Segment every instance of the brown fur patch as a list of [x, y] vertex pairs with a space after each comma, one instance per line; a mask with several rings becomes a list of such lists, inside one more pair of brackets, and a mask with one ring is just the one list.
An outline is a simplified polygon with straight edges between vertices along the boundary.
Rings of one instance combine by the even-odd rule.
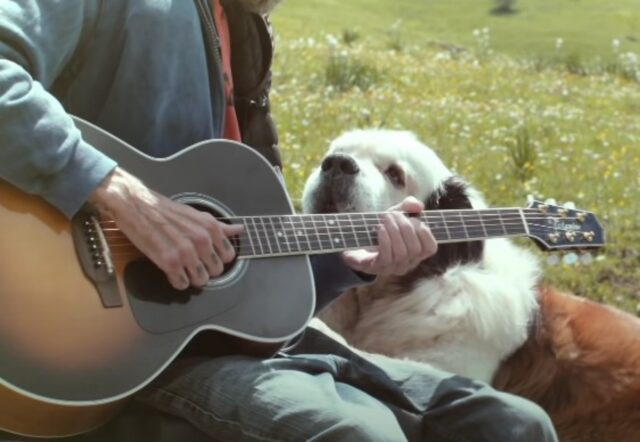
[[640, 320], [632, 315], [562, 292], [547, 286], [540, 291], [540, 312], [529, 339], [523, 346], [504, 362], [494, 378], [495, 387], [530, 399], [542, 406], [550, 415], [563, 442], [633, 442], [640, 441]]

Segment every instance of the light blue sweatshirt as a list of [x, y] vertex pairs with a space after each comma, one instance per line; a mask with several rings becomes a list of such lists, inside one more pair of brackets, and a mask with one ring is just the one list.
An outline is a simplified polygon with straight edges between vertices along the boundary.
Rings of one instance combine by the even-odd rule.
[[[164, 157], [201, 140], [221, 136], [221, 107], [212, 105], [222, 100], [221, 89], [215, 82], [220, 74], [209, 75], [203, 33], [195, 3], [190, 0], [0, 0], [0, 177], [27, 192], [42, 196], [69, 218], [81, 207], [91, 193], [117, 164], [83, 141], [67, 113], [74, 114], [98, 125], [142, 151], [155, 157]], [[66, 81], [71, 87], [62, 87]]]

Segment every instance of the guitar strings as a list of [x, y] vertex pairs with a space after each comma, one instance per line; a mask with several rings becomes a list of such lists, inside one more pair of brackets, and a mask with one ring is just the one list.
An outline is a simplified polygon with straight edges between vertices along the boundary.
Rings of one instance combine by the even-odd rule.
[[[281, 229], [276, 229], [276, 226], [264, 224], [260, 226], [256, 225], [252, 227], [245, 225], [246, 232], [251, 232], [250, 235], [259, 239], [268, 239], [281, 233], [286, 236], [324, 236], [370, 234], [377, 230], [377, 225], [353, 223], [347, 226], [342, 225], [320, 226], [314, 225], [313, 227], [299, 226], [290, 223], [289, 227], [281, 224]], [[488, 223], [479, 222], [475, 224], [455, 225], [433, 225], [429, 226], [432, 232], [440, 231], [454, 233], [468, 232], [487, 233], [483, 236], [490, 236], [489, 231], [493, 235], [520, 233], [521, 232], [508, 232], [509, 228], [517, 227], [522, 229], [523, 225], [521, 221], [517, 223], [510, 222]], [[102, 229], [107, 239], [125, 239], [126, 235], [119, 229], [115, 228]], [[562, 232], [575, 231], [575, 229], [559, 227], [555, 225], [546, 225], [534, 223], [528, 223], [529, 226], [541, 228], [550, 231], [558, 231]], [[250, 234], [242, 232], [247, 236]]]
[[[280, 223], [279, 230], [273, 222], [259, 224], [255, 223], [251, 226], [244, 224], [245, 229], [249, 231], [253, 231], [257, 237], [263, 236], [266, 238], [279, 232], [290, 232], [290, 234], [308, 233], [309, 232], [314, 235], [324, 235], [347, 234], [358, 233], [375, 231], [378, 225], [364, 224], [356, 222], [345, 225], [338, 225], [334, 224], [322, 226], [318, 226], [315, 222], [313, 226], [301, 225], [297, 225], [294, 223]], [[510, 227], [524, 227], [521, 219], [515, 219], [504, 222], [484, 222], [478, 221], [474, 224], [453, 223], [449, 224], [435, 223], [429, 226], [432, 231], [435, 230], [455, 231], [457, 229], [469, 231], [484, 231], [488, 229], [499, 228], [506, 234], [505, 230]], [[539, 227], [552, 230], [565, 231], [575, 231], [576, 229], [558, 227], [557, 225], [546, 225], [534, 223], [526, 223], [530, 226]], [[103, 231], [108, 238], [115, 238], [126, 235], [118, 228], [104, 228]], [[569, 218], [565, 218], [566, 221], [573, 221], [578, 219]]]
[[[364, 247], [372, 245], [373, 240], [372, 233], [368, 230], [365, 231], [359, 230], [356, 235], [347, 237], [347, 239], [355, 241], [352, 245], [341, 234], [340, 237], [345, 241], [337, 243], [331, 240], [339, 236], [334, 233], [321, 233], [316, 240], [294, 236], [295, 241], [289, 238], [285, 241], [280, 240], [272, 241], [273, 237], [259, 235], [251, 237], [245, 233], [239, 235], [240, 244], [238, 247], [238, 255], [249, 256], [247, 255], [257, 256], [274, 255], [290, 253], [297, 253], [305, 251], [303, 246], [310, 247], [313, 245], [320, 247], [315, 251], [332, 250], [343, 250], [345, 247], [345, 242], [348, 248], [353, 248]], [[117, 244], [109, 243], [110, 247], [127, 247], [128, 249], [113, 250], [113, 254], [119, 257], [133, 253], [137, 255], [141, 254], [131, 242], [127, 243]], [[460, 242], [481, 240], [485, 239], [483, 234], [479, 239], [470, 238], [467, 231], [458, 228], [454, 233], [462, 235], [463, 230], [468, 238], [461, 238]], [[555, 229], [550, 226], [544, 225], [538, 225], [538, 226], [551, 232], [560, 230], [563, 231], [574, 231], [569, 229]], [[258, 248], [254, 246], [252, 240], [256, 240], [260, 249], [261, 254], [257, 254]], [[324, 249], [323, 244], [330, 244], [334, 247]], [[439, 238], [440, 241], [445, 241], [452, 238], [447, 238]], [[327, 235], [327, 238], [319, 238], [320, 235]], [[360, 241], [365, 242], [365, 244], [361, 246]], [[499, 236], [509, 236], [508, 233]], [[288, 250], [282, 250], [285, 245]], [[442, 229], [440, 233], [445, 233]], [[520, 235], [520, 231], [516, 234]], [[268, 253], [264, 252], [268, 249]]]
[[[484, 217], [497, 217], [503, 220], [517, 219], [521, 221], [524, 214], [526, 219], [540, 220], [547, 219], [565, 220], [579, 218], [558, 215], [544, 214], [537, 210], [531, 209], [501, 209], [505, 211], [498, 211], [498, 209], [464, 209], [460, 210], [423, 211], [418, 214], [420, 216], [409, 216], [412, 218], [426, 219], [427, 223], [431, 219], [436, 219], [447, 222], [457, 222], [457, 219], [463, 219], [480, 220]], [[226, 222], [242, 221], [252, 219], [283, 219], [289, 217], [289, 222], [297, 222], [314, 221], [319, 218], [322, 220], [346, 221], [359, 220], [365, 219], [369, 221], [374, 221], [391, 212], [383, 212], [377, 213], [363, 212], [358, 213], [316, 214], [291, 214], [269, 215], [256, 215], [229, 217], [221, 217], [217, 218], [219, 221]], [[112, 220], [100, 220], [99, 225], [106, 225], [116, 223]], [[515, 213], [504, 213], [507, 210], [517, 212]], [[523, 214], [519, 213], [522, 210]]]
[[[283, 215], [273, 215], [275, 216], [249, 217], [219, 218], [219, 220], [242, 221], [234, 223], [235, 224], [247, 226], [246, 220], [250, 220], [259, 219], [261, 225], [274, 224], [274, 219], [282, 225], [287, 224], [293, 226], [297, 229], [315, 229], [317, 225], [324, 222], [328, 228], [359, 226], [370, 225], [361, 222], [381, 222], [382, 215], [373, 218], [321, 220], [311, 219], [305, 219], [298, 221], [292, 218], [285, 220]], [[477, 217], [471, 218], [471, 222], [474, 222], [480, 225], [491, 226], [515, 223], [519, 225], [523, 225], [523, 218], [517, 215], [506, 218], [484, 220]], [[420, 219], [429, 226], [450, 225], [459, 224], [470, 225], [461, 220], [452, 219], [448, 220], [438, 217], [437, 222], [434, 217], [430, 224], [429, 219], [425, 220]], [[528, 221], [542, 221], [553, 219], [557, 222], [568, 221], [580, 222], [579, 217], [550, 218], [545, 216], [537, 216], [524, 218]], [[110, 227], [115, 225], [115, 221], [109, 220], [99, 222], [99, 226], [105, 226], [102, 231], [121, 231], [116, 227]], [[337, 225], [332, 221], [340, 221]], [[253, 221], [254, 226], [259, 224]], [[307, 225], [312, 223], [312, 227]]]

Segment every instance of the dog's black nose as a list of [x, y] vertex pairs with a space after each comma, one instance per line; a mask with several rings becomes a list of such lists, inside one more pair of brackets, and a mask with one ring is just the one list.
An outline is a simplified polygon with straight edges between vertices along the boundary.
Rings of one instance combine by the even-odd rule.
[[322, 161], [321, 168], [323, 172], [334, 176], [342, 174], [349, 175], [356, 175], [360, 170], [357, 163], [351, 156], [344, 154], [337, 153], [328, 156]]

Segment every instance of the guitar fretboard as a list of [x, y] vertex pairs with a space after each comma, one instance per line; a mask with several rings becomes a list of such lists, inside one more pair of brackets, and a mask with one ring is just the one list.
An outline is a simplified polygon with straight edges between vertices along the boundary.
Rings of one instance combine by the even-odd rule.
[[[238, 256], [242, 258], [251, 258], [303, 254], [328, 253], [377, 245], [377, 232], [382, 222], [383, 213], [346, 213], [340, 214], [285, 215], [259, 216], [233, 218], [232, 223], [244, 225], [245, 230], [240, 237]], [[501, 237], [527, 236], [528, 232], [523, 209], [518, 208], [502, 209], [424, 211], [417, 217], [429, 227], [436, 240], [440, 243], [470, 241]]]

